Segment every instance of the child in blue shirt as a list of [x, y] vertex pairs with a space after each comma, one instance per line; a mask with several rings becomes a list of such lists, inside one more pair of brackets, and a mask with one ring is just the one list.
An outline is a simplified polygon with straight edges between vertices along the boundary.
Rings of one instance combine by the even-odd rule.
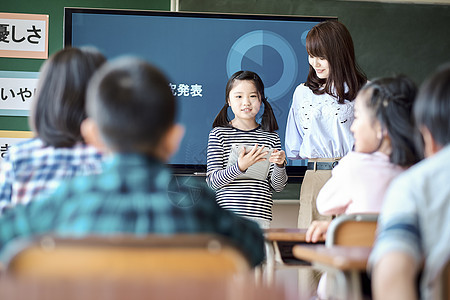
[[450, 145], [450, 64], [438, 71], [422, 85], [414, 106], [414, 113], [417, 126], [423, 136], [425, 160], [415, 165], [395, 179], [388, 190], [379, 220], [377, 239], [369, 261], [372, 272], [372, 287], [374, 299], [417, 299], [416, 279], [420, 269], [423, 264], [423, 272], [420, 278], [420, 299], [441, 299], [440, 291], [442, 287], [439, 279], [445, 264], [450, 258]]

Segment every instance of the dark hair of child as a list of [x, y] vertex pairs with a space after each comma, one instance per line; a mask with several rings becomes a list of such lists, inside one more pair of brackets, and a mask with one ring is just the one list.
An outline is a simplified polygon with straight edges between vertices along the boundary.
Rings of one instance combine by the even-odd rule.
[[320, 95], [326, 93], [336, 97], [339, 103], [343, 103], [346, 99], [351, 101], [355, 99], [357, 94], [360, 89], [367, 81], [367, 77], [359, 67], [356, 62], [353, 41], [348, 29], [341, 23], [337, 21], [324, 21], [313, 27], [308, 33], [306, 39], [306, 48], [309, 55], [313, 57], [317, 57], [328, 60], [329, 66], [329, 76], [326, 80], [318, 77], [313, 67], [309, 65], [309, 73], [305, 85], [311, 89], [315, 95]]
[[441, 146], [445, 146], [450, 144], [450, 64], [447, 63], [439, 68], [434, 74], [423, 83], [419, 91], [414, 108], [414, 114], [416, 122], [419, 128], [426, 127], [437, 144]]
[[270, 132], [274, 132], [279, 128], [274, 114], [271, 106], [264, 94], [264, 85], [260, 77], [255, 73], [251, 71], [238, 71], [231, 76], [227, 83], [226, 87], [226, 91], [225, 104], [216, 117], [213, 123], [213, 128], [218, 127], [229, 127], [231, 121], [228, 116], [228, 108], [229, 106], [228, 101], [230, 93], [233, 88], [236, 81], [246, 80], [253, 82], [256, 88], [263, 106], [264, 111], [262, 115], [261, 122], [261, 126], [262, 130]]
[[366, 104], [373, 113], [374, 117], [381, 123], [382, 130], [387, 133], [391, 143], [391, 148], [390, 161], [395, 164], [405, 167], [409, 167], [419, 161], [422, 157], [416, 143], [415, 137], [416, 129], [412, 115], [414, 102], [417, 90], [415, 84], [408, 78], [404, 76], [376, 79], [364, 86], [361, 91], [366, 91], [370, 93], [369, 99]]
[[113, 63], [106, 65], [100, 69], [89, 84], [87, 96], [87, 109], [89, 117], [93, 118], [99, 127], [101, 136], [108, 147], [114, 151], [123, 153], [136, 152], [152, 155], [163, 137], [175, 122], [176, 103], [167, 79], [158, 69], [141, 60], [134, 58], [121, 58]]
[[94, 73], [106, 60], [100, 52], [93, 48], [66, 48], [54, 54], [43, 64], [38, 82], [37, 92], [30, 119], [30, 127], [36, 132], [38, 137], [47, 145], [55, 147], [71, 147], [78, 142], [84, 142], [80, 132], [80, 128], [82, 121], [86, 118], [85, 103], [85, 95], [88, 82]]

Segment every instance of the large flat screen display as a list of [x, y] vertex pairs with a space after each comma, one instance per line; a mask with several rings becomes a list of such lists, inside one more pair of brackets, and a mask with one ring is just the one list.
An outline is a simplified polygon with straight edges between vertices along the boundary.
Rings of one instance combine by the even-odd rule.
[[[306, 35], [312, 27], [322, 21], [331, 18], [291, 16], [249, 15], [148, 11], [114, 10], [75, 8], [65, 8], [64, 29], [64, 46], [95, 46], [110, 59], [125, 55], [137, 56], [146, 60], [163, 70], [169, 79], [171, 88], [179, 104], [177, 120], [185, 126], [186, 132], [179, 151], [169, 162], [178, 169], [205, 170], [208, 135], [215, 117], [225, 102], [225, 88], [228, 78], [237, 70], [250, 70], [258, 73], [264, 82], [266, 95], [273, 108], [280, 128], [278, 132], [284, 148], [285, 129], [287, 117], [295, 87], [306, 80], [309, 68], [305, 46]], [[299, 165], [299, 162], [289, 162], [288, 165]], [[230, 118], [234, 117], [230, 111]]]

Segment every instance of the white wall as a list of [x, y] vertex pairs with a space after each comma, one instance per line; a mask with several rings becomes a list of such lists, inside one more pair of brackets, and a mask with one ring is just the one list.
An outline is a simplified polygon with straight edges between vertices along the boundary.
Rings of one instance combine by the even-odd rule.
[[299, 200], [279, 200], [275, 199], [273, 209], [273, 218], [271, 228], [297, 228], [297, 223], [299, 207]]

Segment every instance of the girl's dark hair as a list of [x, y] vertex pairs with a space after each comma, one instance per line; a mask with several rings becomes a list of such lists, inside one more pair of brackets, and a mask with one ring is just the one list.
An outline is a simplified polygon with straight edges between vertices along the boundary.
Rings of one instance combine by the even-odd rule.
[[[309, 56], [322, 58], [327, 60], [329, 64], [329, 75], [327, 79], [320, 79], [311, 65], [309, 67], [309, 73], [305, 85], [311, 89], [315, 95], [320, 95], [326, 93], [337, 97], [339, 103], [343, 104], [346, 99], [351, 101], [355, 99], [357, 94], [360, 89], [367, 81], [367, 77], [359, 67], [356, 62], [354, 50], [354, 45], [350, 34], [346, 27], [341, 23], [337, 21], [325, 21], [318, 24], [311, 29], [307, 35], [306, 40], [306, 48]], [[346, 87], [348, 87], [348, 91], [346, 93]]]
[[224, 105], [216, 117], [213, 123], [213, 128], [218, 127], [230, 127], [230, 120], [228, 116], [228, 108], [229, 106], [228, 101], [230, 93], [234, 86], [236, 81], [241, 80], [245, 80], [253, 82], [256, 88], [262, 102], [264, 106], [264, 111], [262, 115], [261, 124], [261, 128], [265, 131], [273, 132], [279, 129], [274, 113], [271, 106], [264, 94], [264, 85], [260, 77], [255, 73], [251, 71], [238, 71], [231, 76], [227, 83], [226, 88], [226, 96]]
[[366, 91], [370, 93], [370, 98], [366, 104], [380, 123], [383, 131], [386, 131], [390, 139], [392, 150], [390, 156], [390, 161], [395, 164], [405, 167], [411, 166], [420, 160], [422, 157], [416, 143], [416, 130], [413, 119], [412, 111], [417, 89], [415, 85], [411, 80], [404, 76], [399, 76], [395, 77], [377, 79], [365, 85], [361, 91]]
[[445, 146], [450, 144], [450, 64], [447, 63], [439, 68], [434, 74], [423, 83], [419, 91], [416, 102], [414, 106], [414, 114], [417, 125], [420, 127], [424, 126], [429, 130], [434, 140], [441, 146]]
[[36, 133], [39, 138], [47, 145], [57, 147], [72, 147], [75, 143], [84, 141], [80, 132], [80, 126], [82, 121], [86, 118], [85, 105], [85, 95], [87, 84], [93, 74], [106, 60], [104, 56], [94, 48], [65, 48], [52, 55], [41, 67], [36, 96], [30, 119], [30, 126]]

